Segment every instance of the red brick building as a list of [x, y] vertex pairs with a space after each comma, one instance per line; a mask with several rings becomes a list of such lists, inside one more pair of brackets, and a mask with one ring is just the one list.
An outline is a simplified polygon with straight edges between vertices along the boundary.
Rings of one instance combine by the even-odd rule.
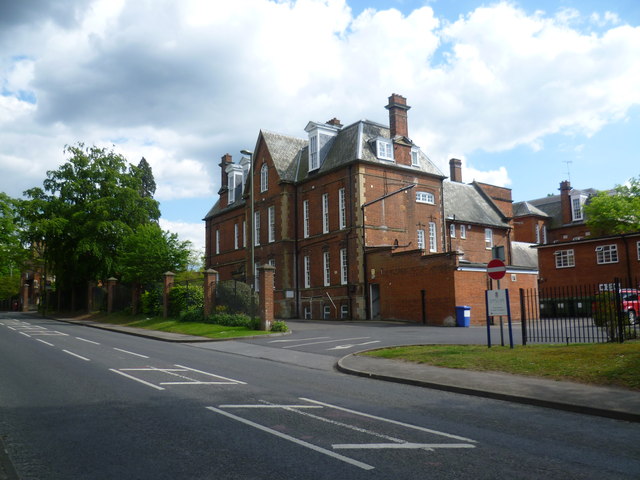
[[[308, 122], [304, 139], [260, 131], [253, 153], [236, 164], [225, 154], [220, 164], [222, 178], [218, 201], [206, 216], [206, 267], [218, 270], [221, 281], [232, 278], [254, 281], [256, 266], [267, 263], [276, 267], [275, 284], [276, 316], [281, 318], [370, 319], [400, 319], [442, 324], [454, 317], [456, 305], [472, 305], [472, 323], [484, 322], [484, 289], [487, 285], [486, 266], [497, 246], [502, 246], [511, 269], [508, 284], [529, 286], [537, 273], [529, 255], [511, 239], [511, 190], [478, 183], [462, 185], [459, 160], [452, 160], [453, 182], [444, 182], [445, 176], [409, 137], [406, 99], [394, 93], [385, 108], [389, 111], [389, 127], [365, 119], [344, 127], [335, 117], [326, 123]], [[420, 299], [420, 309], [409, 308], [417, 294]], [[422, 315], [423, 303], [427, 313]]]
[[515, 204], [515, 238], [537, 244], [541, 288], [561, 288], [599, 285], [605, 289], [616, 279], [620, 279], [624, 284], [636, 287], [640, 276], [640, 232], [622, 235], [594, 236], [588, 226], [583, 207], [597, 191], [593, 189], [573, 189], [568, 181], [562, 181], [559, 186], [560, 194]]

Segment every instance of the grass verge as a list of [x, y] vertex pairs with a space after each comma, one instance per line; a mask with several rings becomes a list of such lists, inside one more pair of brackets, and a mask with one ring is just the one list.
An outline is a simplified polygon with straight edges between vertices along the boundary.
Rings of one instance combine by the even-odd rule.
[[251, 330], [246, 327], [237, 327], [225, 326], [214, 324], [195, 322], [183, 322], [173, 319], [165, 319], [162, 317], [148, 317], [144, 315], [138, 315], [134, 316], [125, 314], [115, 313], [110, 315], [104, 314], [93, 315], [90, 319], [99, 322], [146, 329], [160, 331], [199, 336], [216, 339], [241, 337], [268, 334], [272, 332], [255, 330]]
[[640, 342], [628, 342], [623, 344], [582, 344], [566, 346], [562, 345], [542, 345], [518, 346], [513, 349], [505, 347], [494, 347], [490, 349], [485, 346], [471, 345], [446, 345], [412, 346], [381, 349], [363, 353], [362, 355], [393, 359], [442, 367], [465, 369], [477, 371], [489, 371], [534, 376], [558, 380], [567, 380], [596, 385], [616, 386], [634, 390], [640, 390]]

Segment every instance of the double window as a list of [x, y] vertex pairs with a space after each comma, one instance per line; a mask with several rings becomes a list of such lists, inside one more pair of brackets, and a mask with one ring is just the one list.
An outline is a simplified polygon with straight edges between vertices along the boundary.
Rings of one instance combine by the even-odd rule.
[[387, 139], [378, 139], [376, 143], [377, 149], [377, 157], [383, 160], [394, 161], [393, 152], [393, 146], [391, 140]]
[[554, 252], [556, 268], [567, 268], [575, 266], [575, 257], [573, 248], [566, 250], [559, 250]]
[[617, 245], [613, 244], [614, 245], [605, 245], [596, 247], [596, 255], [597, 263], [599, 264], [618, 263], [618, 258]]

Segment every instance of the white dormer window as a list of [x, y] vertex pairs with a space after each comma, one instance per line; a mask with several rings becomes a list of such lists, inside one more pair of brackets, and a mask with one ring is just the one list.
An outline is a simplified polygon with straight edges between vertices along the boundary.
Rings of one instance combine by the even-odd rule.
[[429, 192], [417, 191], [416, 194], [416, 202], [420, 203], [435, 204], [435, 198], [433, 194]]
[[316, 135], [309, 137], [309, 171], [317, 170], [319, 167], [318, 142], [318, 137]]
[[584, 219], [583, 208], [584, 204], [586, 200], [586, 196], [582, 195], [577, 196], [571, 196], [571, 203], [572, 221], [580, 221]]
[[376, 141], [377, 151], [377, 156], [379, 159], [392, 161], [394, 160], [393, 153], [393, 147], [391, 139], [383, 139], [381, 138]]
[[416, 167], [420, 165], [419, 160], [419, 153], [417, 149], [413, 148], [412, 147], [411, 154], [411, 165]]
[[242, 192], [244, 184], [244, 178], [241, 166], [232, 165], [227, 168], [228, 182], [228, 203], [231, 204], [240, 199], [242, 195]]

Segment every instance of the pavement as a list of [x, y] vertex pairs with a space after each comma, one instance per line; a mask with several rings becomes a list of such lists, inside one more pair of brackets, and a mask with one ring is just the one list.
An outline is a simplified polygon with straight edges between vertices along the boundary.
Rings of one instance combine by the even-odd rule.
[[[481, 372], [437, 367], [359, 355], [355, 353], [339, 359], [335, 367], [339, 372], [381, 380], [495, 399], [635, 422], [640, 422], [640, 392], [619, 388], [587, 385], [571, 382], [491, 372]], [[81, 318], [68, 319], [60, 318], [56, 320], [170, 342], [192, 343], [213, 342], [217, 341], [208, 338], [101, 323]], [[256, 352], [249, 351], [268, 349], [255, 345], [243, 344], [241, 349], [233, 348], [230, 352], [252, 356], [256, 356]], [[324, 356], [296, 351], [295, 363], [305, 365], [301, 357], [310, 356], [310, 361], [327, 360]], [[269, 348], [281, 352], [272, 357], [282, 359], [282, 350]], [[268, 354], [257, 354], [262, 358], [270, 358]]]

